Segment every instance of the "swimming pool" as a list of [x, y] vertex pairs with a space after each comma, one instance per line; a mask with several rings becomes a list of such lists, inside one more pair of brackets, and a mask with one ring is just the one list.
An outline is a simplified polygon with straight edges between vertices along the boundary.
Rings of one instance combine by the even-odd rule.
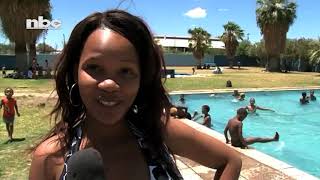
[[[196, 110], [201, 114], [201, 106], [205, 104], [209, 105], [211, 109], [209, 112], [213, 118], [213, 129], [223, 134], [223, 131], [227, 121], [235, 115], [238, 108], [248, 105], [250, 97], [254, 97], [258, 106], [274, 109], [276, 112], [265, 111], [257, 110], [257, 114], [249, 114], [244, 121], [244, 126], [243, 131], [244, 137], [252, 136], [273, 137], [275, 132], [278, 131], [280, 135], [280, 142], [263, 143], [259, 143], [252, 145], [256, 149], [294, 166], [320, 178], [320, 90], [315, 90], [315, 95], [319, 99], [306, 105], [300, 105], [299, 100], [302, 91], [250, 92], [246, 93], [246, 97], [245, 101], [239, 102], [235, 101], [230, 93], [215, 94], [214, 96], [207, 94], [200, 94], [186, 95], [185, 98], [191, 114]], [[172, 102], [178, 101], [179, 95], [172, 95]]]

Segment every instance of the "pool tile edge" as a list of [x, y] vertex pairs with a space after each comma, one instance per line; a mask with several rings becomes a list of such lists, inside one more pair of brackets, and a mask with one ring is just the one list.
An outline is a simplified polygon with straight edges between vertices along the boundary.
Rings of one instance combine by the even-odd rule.
[[201, 94], [216, 93], [220, 93], [233, 92], [234, 90], [238, 90], [242, 92], [249, 92], [268, 91], [275, 91], [298, 90], [306, 90], [312, 89], [317, 90], [315, 89], [320, 89], [320, 86], [308, 86], [304, 87], [283, 87], [265, 88], [236, 88], [216, 89], [208, 90], [210, 89], [194, 90], [189, 90], [173, 91], [169, 92], [170, 95], [179, 94]]

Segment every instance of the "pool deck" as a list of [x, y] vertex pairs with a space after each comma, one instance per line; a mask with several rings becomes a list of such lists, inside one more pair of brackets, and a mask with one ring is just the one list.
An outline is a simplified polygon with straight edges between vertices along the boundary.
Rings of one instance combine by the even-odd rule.
[[[254, 149], [245, 149], [237, 148], [227, 145], [232, 148], [238, 152], [242, 159], [242, 168], [239, 180], [270, 180], [274, 179], [277, 180], [282, 179], [289, 180], [294, 179], [313, 180], [317, 180], [318, 178], [308, 174], [307, 173], [296, 168], [272, 157]], [[215, 173], [215, 170], [205, 167], [197, 163], [186, 158], [180, 157], [176, 157], [178, 167], [181, 172], [184, 179], [189, 180], [212, 180]], [[191, 126], [202, 132], [207, 134], [215, 138], [224, 143], [225, 143], [225, 139], [223, 135], [213, 130], [203, 126], [195, 122], [188, 120], [183, 120], [186, 124]]]

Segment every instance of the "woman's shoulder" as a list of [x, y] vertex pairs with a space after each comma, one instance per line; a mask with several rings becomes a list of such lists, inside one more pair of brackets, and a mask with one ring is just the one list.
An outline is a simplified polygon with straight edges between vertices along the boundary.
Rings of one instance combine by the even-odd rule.
[[61, 173], [61, 168], [63, 168], [64, 160], [64, 147], [60, 140], [61, 136], [56, 135], [49, 138], [38, 145], [35, 149], [32, 154], [32, 161], [30, 170], [29, 179], [33, 180], [38, 179], [45, 179], [43, 178], [51, 179], [55, 179], [55, 177]]
[[40, 144], [38, 146], [33, 153], [33, 155], [38, 156], [46, 156], [50, 155], [55, 154], [62, 151], [64, 146], [62, 144], [60, 140], [62, 137], [58, 135], [55, 135], [51, 137], [44, 141]]
[[65, 147], [62, 143], [61, 140], [61, 136], [55, 135], [42, 142], [34, 151], [32, 154], [33, 159], [42, 161], [49, 166], [63, 164], [65, 156], [66, 151]]

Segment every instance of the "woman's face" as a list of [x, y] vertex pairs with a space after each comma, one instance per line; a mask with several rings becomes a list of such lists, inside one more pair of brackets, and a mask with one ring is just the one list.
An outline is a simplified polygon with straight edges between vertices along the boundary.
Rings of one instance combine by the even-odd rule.
[[127, 39], [115, 32], [109, 29], [97, 29], [89, 36], [84, 46], [80, 59], [78, 70], [78, 83], [81, 97], [87, 111], [87, 115], [91, 120], [95, 120], [107, 125], [113, 125], [122, 121], [126, 113], [133, 103], [137, 95], [140, 84], [140, 72], [138, 56], [134, 47]]

